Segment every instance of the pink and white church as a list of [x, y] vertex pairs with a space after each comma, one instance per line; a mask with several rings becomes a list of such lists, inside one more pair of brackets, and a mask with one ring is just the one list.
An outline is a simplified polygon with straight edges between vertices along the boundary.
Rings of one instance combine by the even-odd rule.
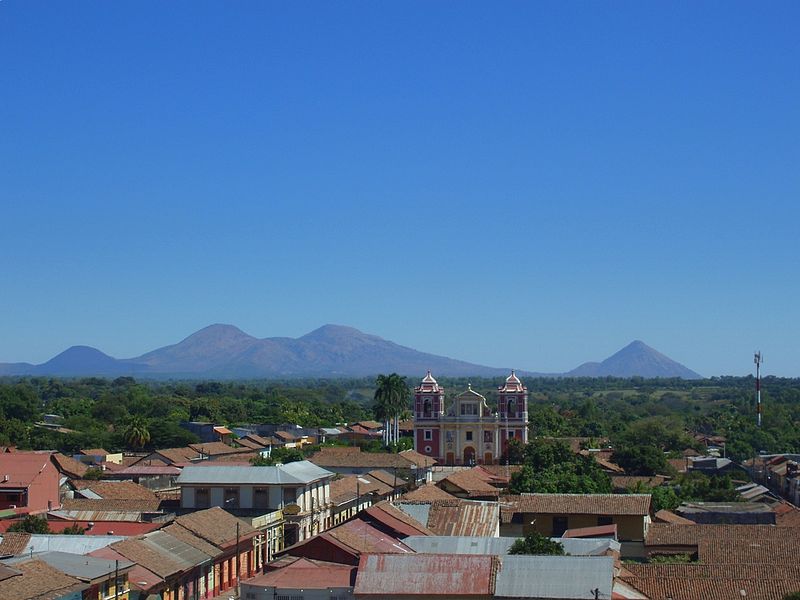
[[455, 397], [450, 407], [445, 412], [445, 390], [428, 371], [426, 375], [414, 390], [414, 439], [416, 451], [436, 459], [440, 464], [455, 465], [496, 464], [500, 463], [509, 439], [517, 439], [524, 443], [528, 441], [528, 390], [513, 371], [498, 389], [498, 412], [492, 413], [484, 397], [469, 386], [466, 390]]

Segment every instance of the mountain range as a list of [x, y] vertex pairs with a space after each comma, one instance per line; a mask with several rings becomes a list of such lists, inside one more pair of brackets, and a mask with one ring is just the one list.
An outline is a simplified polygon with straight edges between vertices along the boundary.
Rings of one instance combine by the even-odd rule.
[[[117, 359], [89, 346], [73, 346], [43, 364], [17, 363], [0, 363], [0, 375], [103, 376], [117, 376], [128, 375], [149, 378], [185, 378], [222, 379], [320, 377], [330, 378], [371, 376], [384, 372], [395, 372], [413, 377], [423, 374], [429, 369], [437, 375], [458, 376], [496, 376], [506, 374], [508, 369], [483, 366], [418, 351], [346, 326], [326, 325], [298, 338], [256, 338], [231, 325], [216, 324], [201, 329], [178, 343], [151, 351], [135, 358]], [[603, 376], [681, 377], [687, 379], [698, 379], [703, 377], [637, 340], [601, 362], [588, 362], [566, 373], [519, 372], [528, 376], [598, 377]]]

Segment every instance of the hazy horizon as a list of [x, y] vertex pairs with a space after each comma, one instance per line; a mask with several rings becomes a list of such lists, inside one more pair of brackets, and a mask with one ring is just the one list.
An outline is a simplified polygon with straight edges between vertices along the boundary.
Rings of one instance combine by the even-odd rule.
[[0, 111], [3, 227], [0, 237], [0, 362], [43, 362], [73, 345], [89, 345], [115, 357], [130, 357], [173, 343], [212, 323], [230, 323], [257, 337], [299, 337], [328, 322], [346, 325], [422, 351], [480, 364], [546, 372], [565, 372], [585, 361], [602, 360], [637, 338], [704, 376], [753, 373], [753, 351], [764, 352], [763, 374], [800, 377], [800, 332], [797, 224], [800, 220], [800, 48], [796, 33], [800, 4], [705, 3], [686, 7], [670, 4], [488, 3], [440, 4], [215, 2], [181, 0], [168, 3], [84, 3], [0, 2], [0, 45], [4, 111]]

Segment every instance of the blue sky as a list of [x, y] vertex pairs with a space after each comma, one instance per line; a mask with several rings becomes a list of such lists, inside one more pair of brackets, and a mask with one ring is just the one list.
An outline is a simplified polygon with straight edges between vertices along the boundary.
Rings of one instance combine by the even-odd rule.
[[800, 80], [799, 3], [485, 2], [64, 2], [5, 0], [0, 5], [0, 361], [43, 361], [72, 344], [90, 344], [116, 357], [129, 357], [179, 340], [211, 322], [233, 323], [255, 336], [299, 336], [325, 323], [346, 324], [422, 350], [485, 364], [555, 372], [607, 356], [637, 337], [705, 375], [749, 373], [754, 349], [763, 350], [765, 373], [800, 376]]

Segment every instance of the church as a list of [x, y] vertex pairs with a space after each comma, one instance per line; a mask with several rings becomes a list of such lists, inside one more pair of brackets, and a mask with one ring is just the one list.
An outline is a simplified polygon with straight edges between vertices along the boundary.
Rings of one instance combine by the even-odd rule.
[[414, 390], [414, 439], [416, 451], [436, 459], [440, 464], [453, 465], [500, 464], [509, 439], [517, 439], [524, 443], [528, 442], [528, 391], [513, 370], [498, 391], [498, 412], [492, 413], [484, 397], [469, 386], [466, 390], [455, 397], [450, 407], [445, 412], [445, 390], [428, 371], [426, 375]]

